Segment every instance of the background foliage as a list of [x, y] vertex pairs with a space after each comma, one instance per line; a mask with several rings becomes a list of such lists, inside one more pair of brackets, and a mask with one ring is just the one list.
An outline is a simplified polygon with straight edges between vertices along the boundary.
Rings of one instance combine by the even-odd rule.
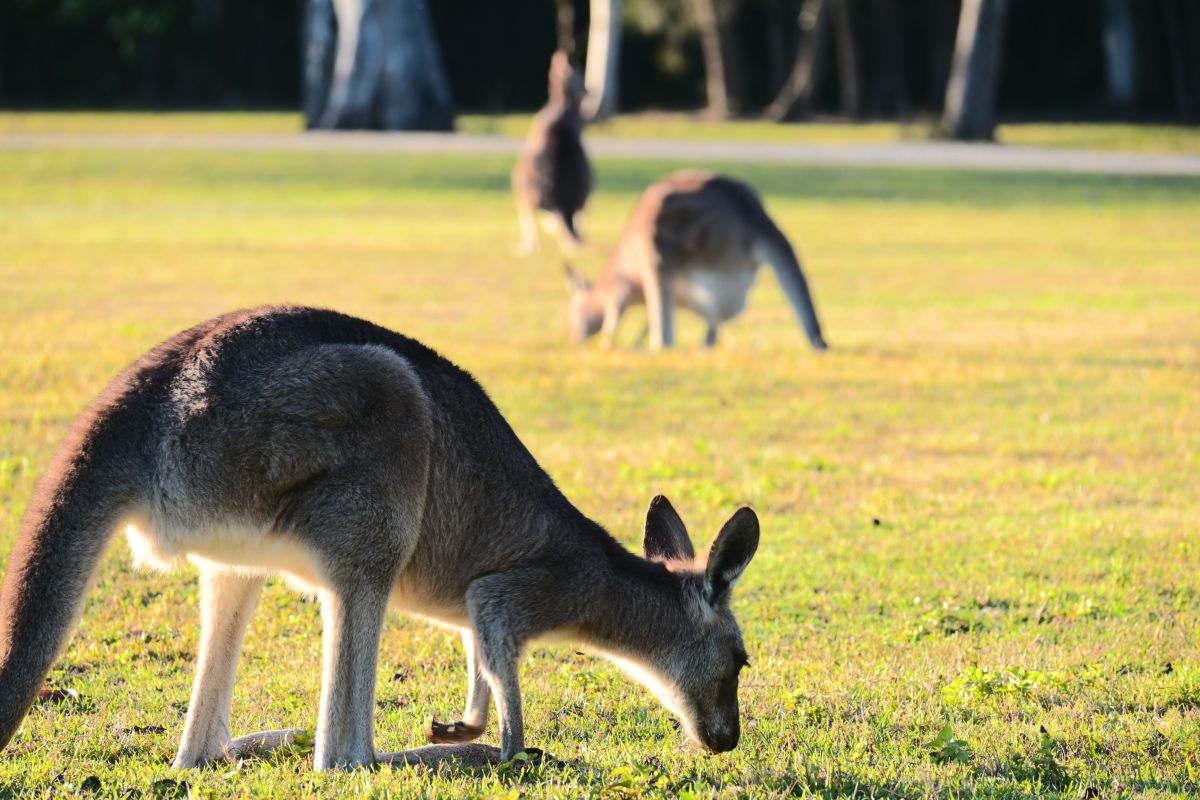
[[[294, 108], [299, 106], [304, 0], [1, 0], [0, 5], [0, 103], [7, 107]], [[488, 111], [533, 109], [545, 99], [545, 68], [556, 41], [554, 1], [432, 0], [430, 7], [456, 102], [461, 109]], [[999, 108], [1008, 115], [1095, 117], [1113, 113], [1103, 103], [1104, 67], [1101, 35], [1104, 3], [1093, 0], [1011, 0]], [[621, 89], [623, 108], [694, 108], [704, 104], [703, 63], [688, 0], [626, 0]], [[877, 0], [851, 0], [863, 66], [868, 116], [895, 116], [898, 110], [888, 103], [871, 104], [872, 87], [880, 85], [880, 36], [904, 43], [904, 82], [911, 114], [940, 108], [958, 12], [958, 0], [905, 0], [898, 29], [878, 29]], [[797, 45], [799, 0], [739, 0], [728, 4], [745, 78], [744, 111], [762, 107], [780, 87]], [[1138, 100], [1123, 116], [1173, 118], [1179, 116], [1166, 27], [1172, 18], [1199, 27], [1200, 16], [1179, 0], [1140, 0], [1132, 4], [1138, 49]], [[578, 58], [586, 51], [588, 2], [576, 0], [575, 30]], [[823, 87], [817, 110], [838, 110], [835, 80]], [[1200, 76], [1191, 76], [1194, 104]]]

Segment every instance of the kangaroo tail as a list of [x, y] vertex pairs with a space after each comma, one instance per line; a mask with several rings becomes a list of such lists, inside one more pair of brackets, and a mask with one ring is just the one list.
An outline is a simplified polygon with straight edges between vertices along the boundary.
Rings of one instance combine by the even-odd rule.
[[569, 240], [573, 246], [577, 247], [583, 245], [583, 240], [578, 230], [576, 219], [577, 212], [573, 212], [569, 213], [560, 209], [557, 214], [561, 222], [561, 228], [565, 238]]
[[115, 527], [129, 510], [134, 493], [131, 445], [133, 429], [120, 430], [121, 403], [106, 392], [78, 419], [37, 490], [24, 519], [0, 589], [0, 749], [11, 740], [35, 699], [44, 679], [71, 632], [92, 577]]
[[764, 212], [758, 235], [753, 246], [754, 257], [761, 262], [770, 263], [814, 350], [823, 350], [827, 347], [808, 285], [795, 252], [782, 232]]

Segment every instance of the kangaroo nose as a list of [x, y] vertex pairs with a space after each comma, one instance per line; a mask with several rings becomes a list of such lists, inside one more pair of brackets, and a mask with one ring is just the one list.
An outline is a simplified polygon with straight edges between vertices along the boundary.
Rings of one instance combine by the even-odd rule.
[[709, 728], [702, 728], [699, 732], [699, 742], [704, 749], [712, 753], [721, 753], [731, 751], [737, 746], [740, 736], [740, 730], [736, 726], [731, 730], [713, 730]]
[[735, 731], [731, 734], [721, 737], [717, 737], [712, 743], [711, 750], [715, 753], [727, 752], [733, 750], [737, 746], [739, 739], [739, 733]]

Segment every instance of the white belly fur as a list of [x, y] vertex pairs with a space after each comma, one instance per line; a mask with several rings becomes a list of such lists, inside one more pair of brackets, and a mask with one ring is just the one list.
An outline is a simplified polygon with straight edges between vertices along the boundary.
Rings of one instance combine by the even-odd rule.
[[302, 544], [293, 539], [235, 523], [215, 525], [181, 534], [152, 525], [143, 520], [134, 520], [124, 527], [136, 564], [166, 570], [186, 560], [203, 567], [214, 565], [253, 574], [270, 575], [281, 574], [304, 591], [314, 592], [327, 586], [316, 559]]
[[744, 310], [748, 292], [756, 277], [756, 269], [692, 267], [680, 275], [676, 284], [677, 297], [679, 304], [694, 311], [714, 325], [734, 318]]
[[[135, 519], [124, 527], [135, 562], [140, 566], [168, 570], [187, 560], [202, 569], [220, 568], [265, 576], [281, 575], [294, 589], [306, 594], [319, 595], [330, 588], [318, 556], [295, 539], [245, 525], [227, 524], [200, 529], [190, 529], [185, 533], [174, 532], [167, 526], [152, 526], [143, 519]], [[450, 608], [430, 605], [414, 592], [406, 591], [402, 580], [393, 590], [389, 600], [392, 607], [449, 627], [460, 628], [469, 626], [465, 608]]]

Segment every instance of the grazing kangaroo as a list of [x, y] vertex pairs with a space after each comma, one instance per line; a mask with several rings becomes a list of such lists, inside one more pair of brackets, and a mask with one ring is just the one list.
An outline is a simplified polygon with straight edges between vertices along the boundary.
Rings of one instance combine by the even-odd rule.
[[766, 212], [756, 193], [742, 181], [706, 172], [683, 171], [656, 182], [643, 193], [607, 267], [596, 282], [591, 285], [568, 266], [567, 272], [573, 293], [569, 308], [569, 323], [573, 339], [580, 342], [603, 330], [606, 343], [611, 345], [622, 313], [633, 303], [646, 303], [651, 344], [655, 349], [674, 345], [674, 310], [677, 305], [693, 310], [707, 321], [706, 347], [715, 345], [719, 326], [742, 312], [760, 262], [770, 263], [814, 350], [827, 349], [808, 286], [792, 246]]
[[519, 253], [530, 254], [537, 248], [538, 235], [535, 217], [539, 210], [552, 213], [563, 249], [572, 250], [582, 243], [576, 219], [586, 202], [592, 186], [592, 171], [582, 142], [583, 120], [580, 110], [580, 103], [585, 92], [581, 78], [571, 67], [565, 52], [559, 51], [552, 56], [549, 74], [549, 102], [536, 116], [512, 174], [512, 185], [520, 226]]
[[[191, 328], [155, 347], [127, 368], [79, 417], [34, 494], [0, 591], [0, 748], [14, 735], [69, 634], [111, 532], [123, 526], [138, 558], [164, 568], [188, 559], [200, 568], [202, 625], [194, 687], [175, 767], [188, 768], [287, 740], [291, 731], [273, 731], [232, 740], [228, 719], [236, 666], [244, 631], [267, 576], [278, 573], [320, 597], [324, 623], [323, 675], [315, 747], [316, 769], [417, 760], [428, 747], [389, 756], [374, 752], [373, 737], [377, 651], [388, 605], [460, 629], [468, 655], [469, 687], [464, 717], [453, 724], [434, 723], [428, 735], [439, 742], [470, 742], [484, 731], [491, 694], [498, 704], [501, 748], [486, 760], [509, 759], [525, 748], [518, 674], [522, 650], [534, 639], [569, 638], [614, 660], [680, 717], [689, 736], [709, 751], [728, 751], [739, 741], [738, 674], [747, 661], [738, 625], [729, 607], [732, 586], [756, 552], [760, 530], [754, 511], [742, 507], [725, 523], [705, 557], [696, 558], [683, 523], [664, 497], [654, 498], [645, 517], [645, 559], [629, 552], [564, 498], [472, 377], [415, 340], [336, 312], [294, 306], [237, 311]], [[438, 757], [481, 744], [433, 748]]]

